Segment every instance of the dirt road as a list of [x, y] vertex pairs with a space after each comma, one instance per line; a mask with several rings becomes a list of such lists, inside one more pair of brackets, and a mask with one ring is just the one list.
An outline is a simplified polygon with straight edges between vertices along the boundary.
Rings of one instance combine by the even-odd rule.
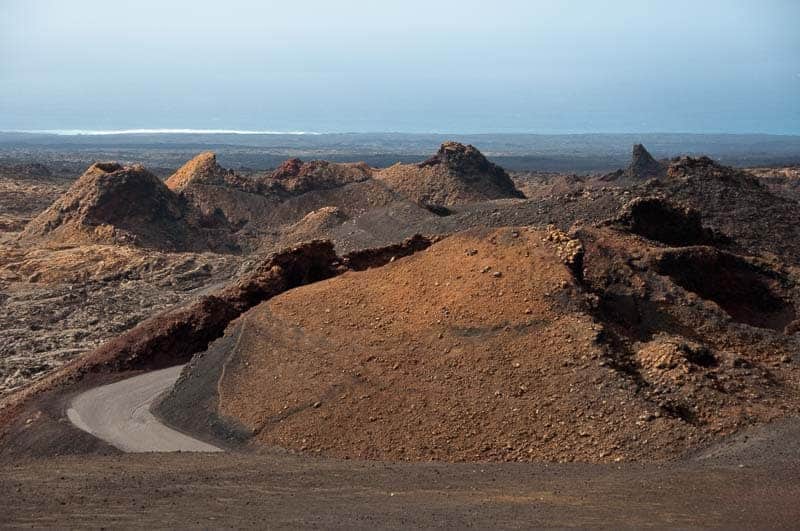
[[202, 452], [56, 456], [37, 458], [0, 459], [0, 492], [4, 492], [0, 526], [69, 527], [116, 526], [127, 527], [242, 527], [361, 529], [422, 527], [426, 528], [615, 527], [724, 527], [793, 528], [800, 517], [800, 446], [800, 422], [794, 419], [747, 430], [687, 459], [662, 463], [625, 463], [596, 465], [573, 463], [402, 463], [328, 459], [273, 449], [256, 453], [220, 452], [212, 446], [165, 427], [149, 413], [149, 404], [178, 377], [180, 366], [88, 390], [73, 400], [69, 416], [75, 424], [128, 452], [151, 452], [157, 449], [206, 450]]
[[126, 452], [219, 452], [220, 448], [198, 440], [168, 427], [161, 423], [150, 411], [150, 406], [159, 395], [172, 386], [180, 374], [182, 365], [151, 372], [108, 385], [94, 388], [79, 395], [72, 401], [67, 412], [67, 418], [77, 427], [101, 439]]

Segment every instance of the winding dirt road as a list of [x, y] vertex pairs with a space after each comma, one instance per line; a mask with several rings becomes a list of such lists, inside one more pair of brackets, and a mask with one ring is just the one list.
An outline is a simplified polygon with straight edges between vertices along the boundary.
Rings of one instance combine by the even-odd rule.
[[150, 406], [161, 394], [172, 386], [179, 376], [183, 365], [151, 372], [111, 384], [91, 389], [79, 395], [73, 399], [67, 411], [67, 417], [76, 427], [97, 437], [126, 452], [220, 452], [220, 448], [196, 439], [166, 426], [150, 412]]

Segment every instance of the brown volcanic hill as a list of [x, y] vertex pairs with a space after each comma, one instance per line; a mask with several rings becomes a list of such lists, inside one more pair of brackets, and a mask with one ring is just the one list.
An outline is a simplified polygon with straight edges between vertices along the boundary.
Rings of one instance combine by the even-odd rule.
[[294, 195], [301, 194], [309, 191], [336, 188], [349, 184], [363, 181], [372, 178], [373, 170], [365, 162], [353, 163], [339, 163], [317, 160], [303, 163], [300, 159], [294, 158], [286, 161], [273, 172], [265, 182], [269, 185], [282, 188], [286, 193]]
[[213, 236], [199, 226], [205, 221], [157, 177], [140, 165], [126, 166], [111, 162], [93, 164], [74, 184], [45, 211], [31, 221], [21, 233], [21, 240], [43, 239], [56, 244], [80, 245], [87, 243], [120, 243], [169, 250], [187, 250], [228, 247], [224, 228]]
[[274, 202], [263, 195], [257, 182], [237, 175], [232, 171], [223, 168], [217, 163], [215, 154], [211, 152], [203, 152], [187, 162], [165, 181], [169, 188], [182, 195], [189, 202], [199, 209], [203, 216], [207, 218], [224, 217], [227, 222], [234, 227], [240, 227], [258, 217], [259, 213], [274, 207]]
[[746, 252], [756, 254], [771, 254], [779, 259], [796, 265], [800, 263], [800, 206], [796, 201], [771, 191], [757, 179], [745, 171], [721, 165], [707, 157], [682, 157], [672, 161], [668, 169], [668, 177], [646, 183], [642, 189], [642, 193], [666, 197], [675, 202], [682, 203], [699, 211], [708, 226], [729, 236]]
[[339, 208], [344, 216], [354, 216], [376, 207], [384, 206], [402, 199], [399, 195], [372, 178], [372, 169], [364, 163], [335, 163], [324, 161], [303, 162], [298, 159], [290, 159], [269, 175], [259, 178], [246, 178], [219, 167], [213, 153], [203, 153], [191, 160], [166, 181], [208, 218], [222, 215], [229, 224], [240, 230], [238, 236], [242, 243], [258, 247], [258, 240], [266, 236], [273, 236], [284, 228], [299, 221], [308, 214], [324, 207]]
[[[426, 250], [376, 269], [354, 272], [284, 293], [244, 314], [208, 352], [194, 359], [186, 375], [163, 406], [194, 401], [197, 378], [210, 380], [204, 395], [210, 417], [256, 445], [279, 446], [340, 457], [399, 460], [576, 460], [661, 459], [675, 456], [752, 423], [770, 421], [800, 406], [800, 374], [794, 341], [783, 332], [796, 329], [797, 279], [780, 269], [703, 244], [692, 212], [650, 202], [626, 209], [616, 223], [578, 229], [574, 238], [560, 231], [523, 228], [475, 229], [450, 236]], [[676, 231], [652, 231], [647, 227], [655, 210], [680, 219]]]
[[165, 183], [169, 189], [176, 191], [181, 191], [191, 184], [214, 184], [219, 185], [224, 184], [225, 178], [230, 172], [221, 167], [216, 160], [216, 155], [212, 152], [203, 152], [186, 163], [167, 179]]
[[517, 189], [508, 174], [500, 167], [488, 161], [475, 147], [454, 142], [445, 142], [434, 156], [419, 164], [397, 164], [376, 173], [375, 178], [412, 200], [425, 205], [438, 205], [447, 206], [503, 198], [524, 198], [523, 194]]

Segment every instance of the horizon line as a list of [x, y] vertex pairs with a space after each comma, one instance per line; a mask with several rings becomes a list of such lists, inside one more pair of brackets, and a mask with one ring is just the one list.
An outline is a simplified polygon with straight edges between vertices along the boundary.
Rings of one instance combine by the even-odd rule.
[[569, 136], [588, 135], [680, 135], [711, 136], [779, 136], [798, 137], [800, 133], [740, 132], [708, 132], [662, 131], [636, 132], [632, 131], [596, 131], [542, 132], [519, 131], [513, 132], [496, 132], [410, 131], [309, 131], [292, 130], [288, 131], [264, 130], [230, 129], [170, 128], [129, 128], [125, 129], [0, 129], [0, 134], [33, 134], [63, 136], [97, 136], [132, 135], [189, 134], [206, 135], [301, 136], [390, 134], [413, 135], [494, 135], [498, 136], [507, 135]]

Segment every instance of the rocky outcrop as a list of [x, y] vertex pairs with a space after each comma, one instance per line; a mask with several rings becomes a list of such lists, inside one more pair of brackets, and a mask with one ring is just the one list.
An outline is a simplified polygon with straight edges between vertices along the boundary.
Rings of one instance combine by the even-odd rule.
[[645, 179], [663, 177], [667, 174], [665, 165], [654, 159], [642, 144], [634, 144], [632, 151], [632, 157], [631, 162], [626, 170], [626, 174], [630, 177], [641, 179]]
[[376, 178], [386, 183], [389, 187], [416, 202], [425, 206], [448, 206], [495, 199], [510, 198], [524, 198], [523, 194], [517, 189], [508, 174], [500, 167], [492, 163], [473, 146], [452, 142], [444, 142], [434, 156], [418, 164], [397, 164], [376, 173]]
[[610, 223], [623, 229], [646, 238], [671, 245], [695, 245], [709, 243], [715, 240], [713, 232], [703, 227], [700, 213], [695, 209], [679, 206], [659, 197], [637, 197], [624, 205], [620, 213]]
[[646, 194], [667, 197], [674, 203], [686, 205], [700, 212], [706, 226], [728, 236], [739, 249], [751, 254], [770, 254], [787, 263], [800, 264], [800, 211], [796, 202], [787, 197], [775, 194], [750, 174], [744, 171], [722, 165], [707, 157], [681, 157], [671, 161], [666, 178], [647, 183], [643, 189]]
[[441, 238], [429, 238], [418, 234], [406, 239], [400, 243], [378, 248], [367, 249], [351, 252], [346, 254], [342, 257], [342, 261], [345, 266], [352, 270], [359, 271], [382, 266], [399, 258], [410, 255], [428, 248]]
[[366, 163], [337, 163], [319, 160], [304, 162], [297, 158], [293, 158], [286, 161], [274, 171], [264, 183], [271, 190], [281, 191], [290, 195], [297, 195], [312, 191], [318, 191], [336, 188], [370, 179], [373, 171]]
[[221, 185], [225, 183], [225, 177], [232, 173], [226, 170], [219, 165], [216, 160], [216, 155], [212, 152], [205, 152], [196, 156], [186, 163], [167, 179], [165, 183], [170, 189], [178, 192], [183, 190], [192, 184], [204, 184]]
[[420, 167], [437, 166], [442, 165], [457, 174], [464, 175], [476, 174], [482, 172], [497, 175], [500, 181], [503, 175], [498, 171], [500, 168], [492, 163], [477, 149], [471, 145], [465, 145], [457, 142], [449, 141], [443, 143], [436, 154], [417, 165]]
[[717, 304], [736, 321], [756, 327], [781, 331], [796, 319], [794, 304], [782, 294], [784, 281], [783, 274], [769, 269], [743, 257], [707, 246], [696, 246], [685, 248], [664, 250], [653, 257], [653, 267], [658, 273], [666, 275], [683, 288]]
[[599, 182], [613, 182], [619, 184], [634, 184], [649, 179], [666, 177], [667, 173], [667, 164], [656, 160], [652, 156], [642, 144], [634, 144], [632, 150], [631, 161], [627, 167], [599, 177]]

